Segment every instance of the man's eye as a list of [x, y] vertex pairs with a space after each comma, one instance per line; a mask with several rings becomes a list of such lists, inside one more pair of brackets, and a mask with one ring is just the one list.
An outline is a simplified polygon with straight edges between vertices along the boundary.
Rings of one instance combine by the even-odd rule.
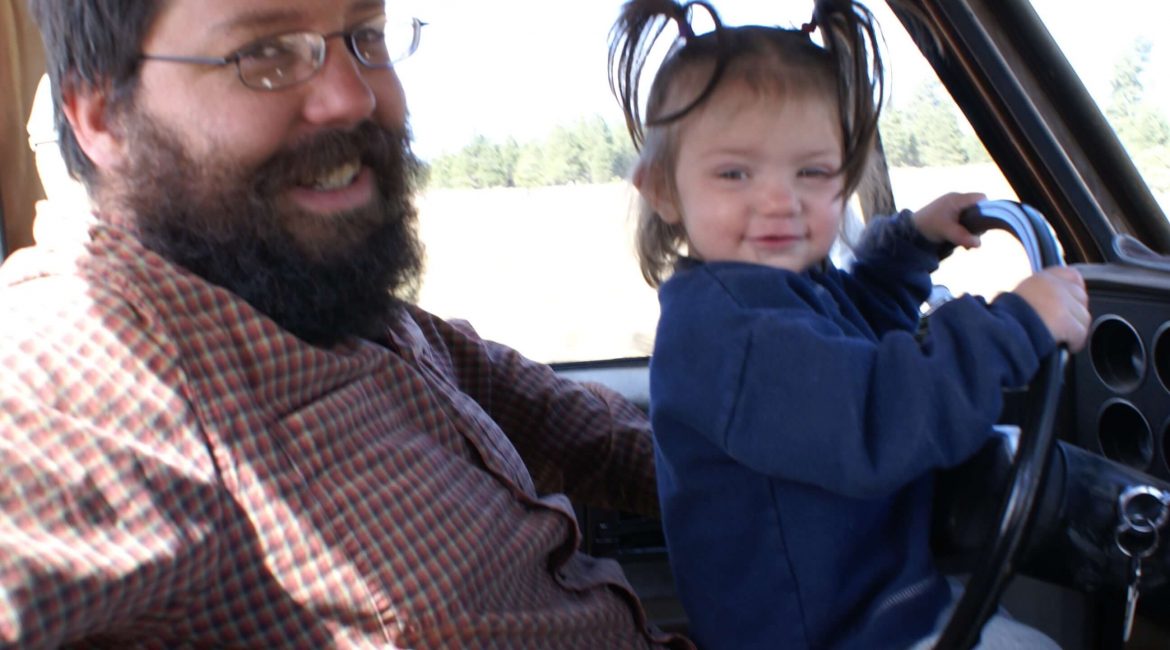
[[385, 33], [383, 29], [371, 27], [364, 27], [353, 32], [352, 37], [356, 44], [368, 44], [381, 43], [385, 42]]
[[296, 57], [295, 49], [282, 41], [276, 40], [259, 42], [251, 47], [241, 52], [241, 57], [247, 57], [259, 62], [271, 63], [272, 62], [281, 62], [288, 59]]

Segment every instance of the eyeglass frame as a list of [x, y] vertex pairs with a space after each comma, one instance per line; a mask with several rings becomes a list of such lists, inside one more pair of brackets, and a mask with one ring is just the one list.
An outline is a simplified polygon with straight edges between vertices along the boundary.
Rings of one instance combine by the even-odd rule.
[[[382, 64], [371, 64], [360, 52], [353, 38], [356, 34], [369, 26], [375, 20], [369, 20], [350, 29], [324, 34], [308, 30], [297, 30], [278, 34], [254, 41], [224, 57], [164, 55], [145, 53], [139, 53], [139, 60], [213, 66], [220, 67], [235, 64], [237, 71], [237, 77], [245, 87], [255, 90], [273, 92], [298, 85], [312, 79], [323, 68], [327, 52], [326, 41], [342, 36], [348, 50], [359, 63], [370, 69], [389, 69], [395, 64], [410, 57], [417, 50], [421, 37], [422, 28], [428, 24], [414, 16], [409, 20], [412, 28], [412, 40], [405, 53]], [[293, 35], [310, 35], [319, 38], [320, 48], [320, 55], [311, 60], [313, 64], [312, 72], [304, 78], [280, 86], [270, 87], [249, 84], [244, 78], [239, 62], [247, 56], [248, 51], [265, 42]]]

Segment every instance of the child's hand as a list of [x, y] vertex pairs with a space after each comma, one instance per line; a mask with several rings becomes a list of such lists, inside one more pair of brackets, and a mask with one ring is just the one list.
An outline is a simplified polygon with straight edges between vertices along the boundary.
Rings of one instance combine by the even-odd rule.
[[1086, 340], [1090, 321], [1087, 293], [1083, 278], [1077, 270], [1067, 267], [1052, 267], [1041, 271], [1023, 280], [1016, 288], [1014, 292], [1025, 300], [1039, 315], [1056, 341], [1066, 343], [1070, 351], [1075, 352], [1083, 348]]
[[937, 244], [946, 242], [966, 248], [974, 248], [980, 245], [980, 238], [960, 225], [958, 219], [961, 212], [966, 208], [987, 198], [983, 193], [956, 193], [952, 192], [941, 196], [917, 211], [913, 215], [914, 225], [927, 240]]

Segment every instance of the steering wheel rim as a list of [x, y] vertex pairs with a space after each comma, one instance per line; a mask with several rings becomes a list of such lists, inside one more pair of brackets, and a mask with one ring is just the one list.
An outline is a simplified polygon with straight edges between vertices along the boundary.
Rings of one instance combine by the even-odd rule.
[[[935, 646], [939, 650], [967, 650], [975, 645], [987, 620], [991, 617], [1014, 571], [1019, 549], [1029, 532], [1040, 489], [1055, 440], [1054, 425], [1068, 352], [1062, 345], [1042, 360], [1028, 390], [1030, 407], [1022, 427], [1017, 450], [1008, 473], [1009, 488], [1001, 501], [996, 535], [981, 552], [964, 590]], [[992, 229], [1007, 230], [1022, 243], [1034, 271], [1064, 264], [1059, 243], [1047, 222], [1032, 207], [1011, 201], [984, 201], [965, 211], [959, 221], [972, 232], [980, 233]]]

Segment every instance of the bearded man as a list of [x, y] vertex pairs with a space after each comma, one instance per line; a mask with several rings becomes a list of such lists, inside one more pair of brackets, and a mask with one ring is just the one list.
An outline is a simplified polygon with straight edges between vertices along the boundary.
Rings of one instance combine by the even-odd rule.
[[0, 268], [0, 460], [7, 476], [0, 490], [0, 647], [216, 647], [603, 648], [692, 647], [686, 640], [654, 631], [616, 563], [582, 556], [570, 496], [584, 503], [642, 513], [656, 513], [651, 441], [645, 415], [611, 391], [570, 382], [460, 324], [442, 321], [404, 300], [422, 265], [411, 195], [417, 164], [410, 152], [405, 98], [393, 65], [416, 48], [423, 23], [397, 15], [380, 0], [34, 0], [31, 5], [45, 44], [62, 152], [68, 169], [86, 185], [95, 211], [79, 217], [71, 235], [19, 251]]

